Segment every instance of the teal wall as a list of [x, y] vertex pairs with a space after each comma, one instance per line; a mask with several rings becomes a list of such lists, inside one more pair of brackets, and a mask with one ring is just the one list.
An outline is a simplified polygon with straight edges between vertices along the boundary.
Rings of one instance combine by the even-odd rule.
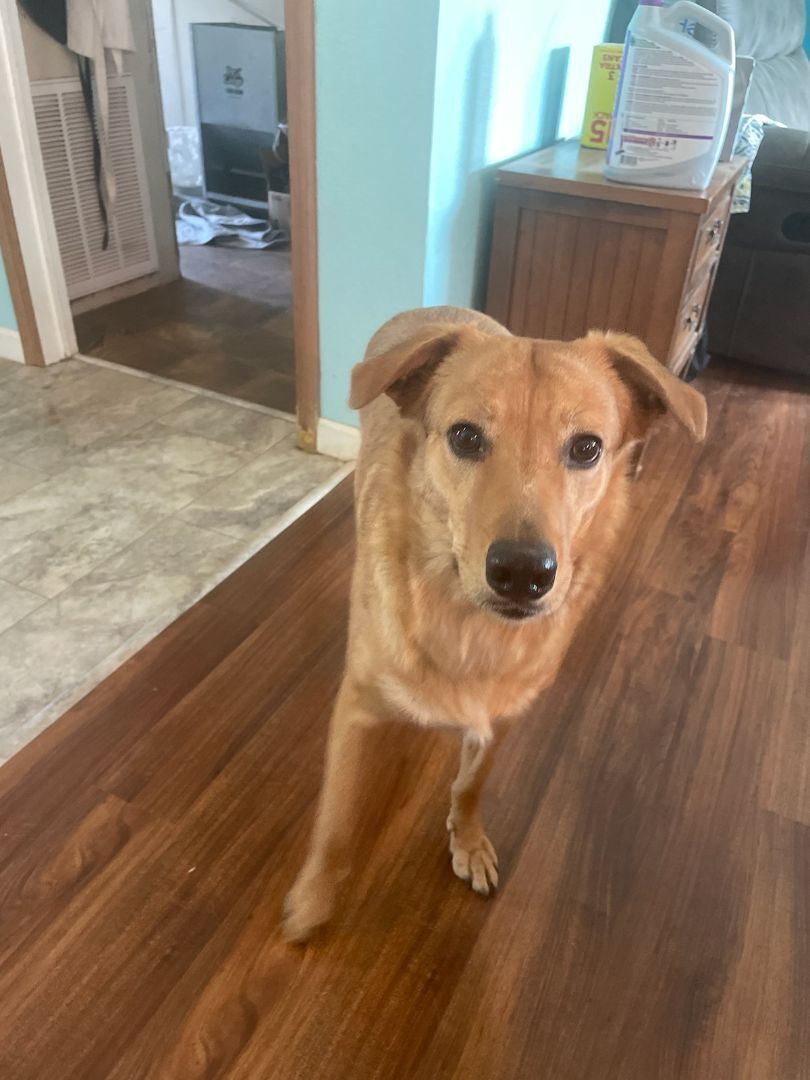
[[321, 415], [337, 422], [357, 422], [347, 405], [349, 374], [376, 328], [398, 311], [427, 304], [448, 303], [477, 306], [481, 305], [491, 223], [494, 172], [500, 162], [580, 130], [592, 45], [602, 40], [610, 0], [547, 0], [414, 0], [409, 4], [375, 0], [316, 0], [316, 66], [320, 323], [321, 343]]
[[2, 260], [2, 255], [0, 255], [0, 327], [17, 330], [17, 325], [4, 267]]
[[504, 161], [580, 132], [593, 45], [602, 40], [611, 0], [580, 0], [576, 3], [539, 3], [535, 0], [441, 0], [431, 160], [430, 213], [426, 255], [425, 304], [444, 303], [478, 307], [483, 304], [492, 210], [495, 172]]
[[318, 214], [322, 416], [354, 424], [354, 415], [346, 405], [351, 367], [362, 358], [366, 343], [378, 326], [399, 310], [421, 305], [424, 280], [424, 239], [427, 227], [429, 170], [439, 0], [413, 0], [408, 4], [386, 0], [316, 0], [316, 82], [318, 161]]

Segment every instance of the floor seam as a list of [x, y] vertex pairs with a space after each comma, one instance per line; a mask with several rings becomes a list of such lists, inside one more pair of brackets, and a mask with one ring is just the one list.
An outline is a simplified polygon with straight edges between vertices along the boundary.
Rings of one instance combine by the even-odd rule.
[[128, 366], [119, 362], [109, 361], [99, 357], [93, 357], [83, 353], [77, 353], [72, 359], [104, 368], [120, 371], [132, 376], [168, 386], [178, 387], [193, 394], [236, 405], [249, 411], [254, 411], [288, 421], [295, 424], [297, 419], [294, 414], [224, 394], [220, 392], [206, 389], [186, 382]]

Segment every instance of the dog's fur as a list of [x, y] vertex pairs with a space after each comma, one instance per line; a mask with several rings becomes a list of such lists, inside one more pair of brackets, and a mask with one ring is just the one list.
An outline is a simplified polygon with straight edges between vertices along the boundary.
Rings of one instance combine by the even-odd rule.
[[[478, 800], [502, 721], [516, 717], [554, 678], [575, 628], [604, 577], [627, 506], [628, 473], [653, 420], [667, 410], [698, 440], [706, 433], [706, 405], [701, 395], [672, 376], [637, 339], [624, 334], [594, 333], [570, 343], [517, 338], [487, 316], [463, 309], [437, 308], [407, 312], [386, 323], [372, 339], [364, 361], [353, 371], [351, 405], [361, 409], [362, 445], [355, 478], [357, 542], [346, 671], [333, 716], [322, 795], [308, 859], [287, 901], [285, 932], [290, 939], [303, 940], [332, 914], [337, 884], [347, 872], [359, 798], [370, 781], [359, 774], [363, 736], [370, 726], [392, 715], [462, 730], [461, 766], [453, 788], [448, 823], [453, 870], [484, 895], [497, 884], [497, 859], [479, 819]], [[495, 539], [539, 537], [555, 548], [559, 565], [554, 588], [536, 605], [538, 616], [513, 622], [499, 614], [485, 578], [485, 554]], [[491, 450], [481, 461], [459, 460], [448, 447], [447, 430], [462, 420], [484, 429]], [[601, 460], [591, 469], [566, 468], [563, 449], [571, 435], [596, 432], [605, 444]]]

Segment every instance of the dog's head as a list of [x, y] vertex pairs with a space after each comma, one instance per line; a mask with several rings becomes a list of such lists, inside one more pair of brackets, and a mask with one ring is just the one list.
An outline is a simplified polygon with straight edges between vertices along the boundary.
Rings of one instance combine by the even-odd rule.
[[700, 394], [671, 375], [636, 338], [624, 334], [595, 332], [569, 343], [488, 335], [469, 325], [425, 325], [416, 336], [355, 367], [352, 380], [351, 406], [361, 408], [385, 392], [396, 403], [402, 416], [415, 422], [420, 446], [414, 458], [414, 480], [440, 526], [430, 540], [432, 562], [457, 575], [460, 588], [469, 601], [506, 619], [523, 619], [557, 611], [566, 598], [600, 506], [623, 479], [653, 420], [669, 411], [696, 441], [704, 438], [707, 406]]

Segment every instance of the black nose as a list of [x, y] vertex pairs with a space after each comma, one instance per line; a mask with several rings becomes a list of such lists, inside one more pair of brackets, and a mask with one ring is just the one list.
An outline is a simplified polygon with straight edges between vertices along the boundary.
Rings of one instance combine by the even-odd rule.
[[555, 550], [549, 544], [506, 540], [498, 540], [491, 545], [486, 556], [486, 581], [497, 594], [516, 603], [536, 602], [551, 589], [554, 583], [557, 569], [557, 562]]

